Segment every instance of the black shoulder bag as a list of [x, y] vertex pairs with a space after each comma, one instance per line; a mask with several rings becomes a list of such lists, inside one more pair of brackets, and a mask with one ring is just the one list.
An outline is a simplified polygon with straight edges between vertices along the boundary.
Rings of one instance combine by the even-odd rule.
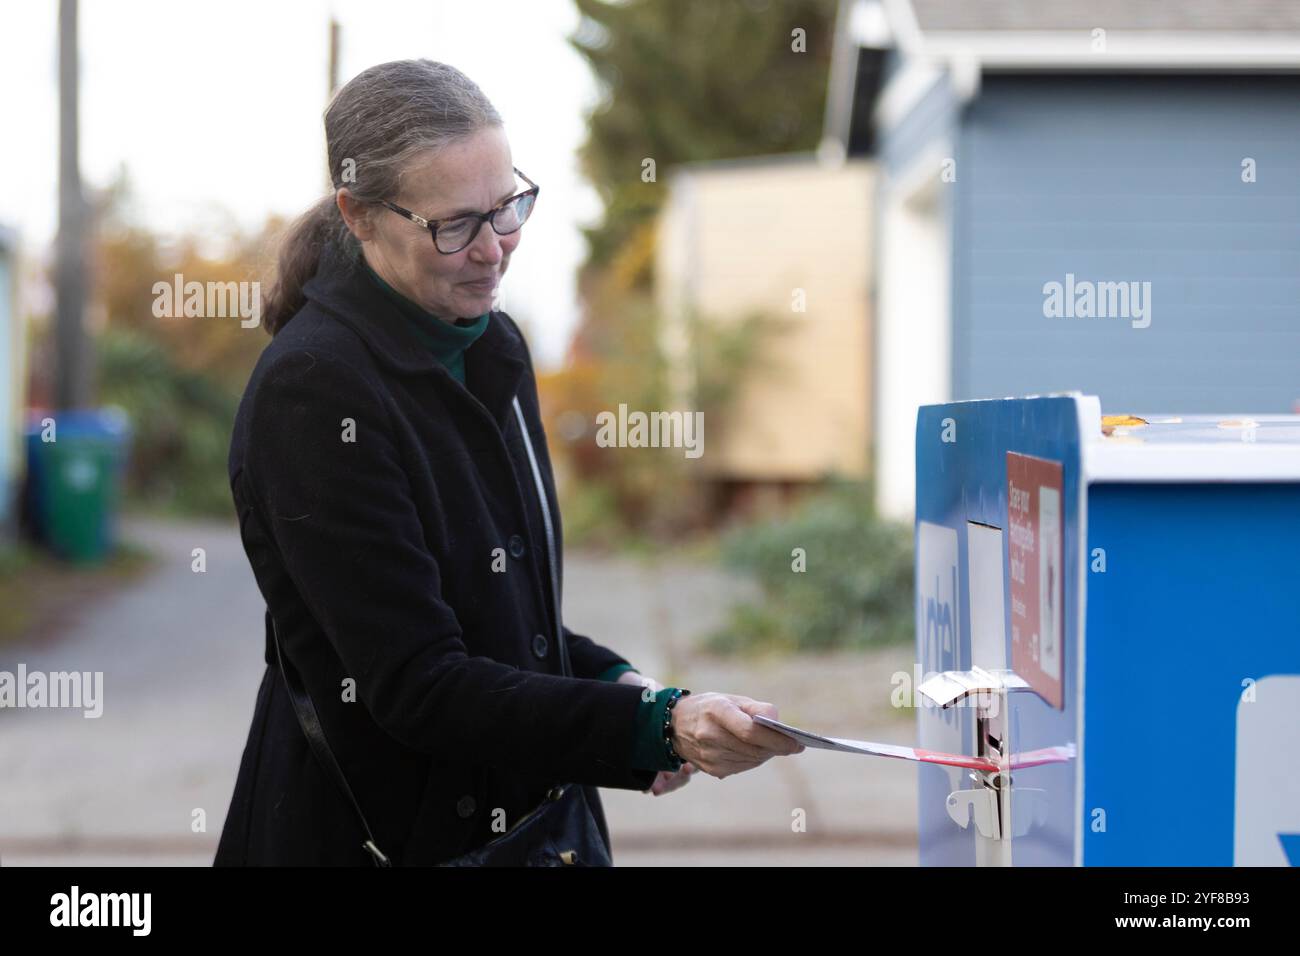
[[[515, 822], [512, 827], [483, 846], [446, 862], [440, 866], [612, 866], [610, 849], [590, 807], [583, 785], [557, 784], [551, 787], [542, 803]], [[381, 850], [353, 792], [324, 735], [319, 717], [294, 665], [284, 655], [274, 621], [268, 611], [276, 646], [277, 658], [298, 720], [315, 756], [353, 808], [366, 836], [363, 846], [378, 867], [392, 866], [390, 858]], [[567, 646], [560, 618], [561, 601], [554, 530], [541, 474], [518, 398], [513, 402], [535, 483], [545, 531], [557, 646], [563, 675], [572, 676]]]

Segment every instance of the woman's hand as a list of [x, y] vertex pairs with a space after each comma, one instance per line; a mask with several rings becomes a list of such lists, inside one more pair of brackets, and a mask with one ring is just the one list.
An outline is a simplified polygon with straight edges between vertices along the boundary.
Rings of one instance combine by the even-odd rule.
[[800, 753], [806, 748], [787, 736], [755, 722], [752, 717], [761, 714], [777, 720], [779, 710], [772, 704], [737, 695], [717, 693], [703, 693], [681, 697], [671, 712], [670, 734], [675, 752], [697, 768], [720, 779], [758, 766], [773, 756]]
[[[662, 771], [658, 772], [650, 788], [641, 792], [660, 796], [685, 786], [697, 769], [693, 764], [686, 762], [676, 771]], [[664, 686], [653, 678], [644, 676], [635, 671], [626, 671], [617, 678], [617, 682], [635, 684], [646, 688], [647, 699], [662, 690]]]
[[690, 781], [691, 775], [695, 773], [697, 769], [693, 764], [686, 762], [676, 771], [659, 771], [652, 785], [648, 790], [642, 792], [659, 796], [680, 788]]

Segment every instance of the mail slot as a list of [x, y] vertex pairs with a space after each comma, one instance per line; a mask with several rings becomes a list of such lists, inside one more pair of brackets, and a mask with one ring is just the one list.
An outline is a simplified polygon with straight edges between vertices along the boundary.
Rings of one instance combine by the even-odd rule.
[[916, 651], [923, 672], [917, 730], [918, 749], [976, 757], [974, 766], [918, 762], [919, 860], [924, 865], [1300, 865], [1300, 416], [1134, 414], [1104, 418], [1097, 397], [1071, 394], [955, 403], [920, 408], [916, 434]]

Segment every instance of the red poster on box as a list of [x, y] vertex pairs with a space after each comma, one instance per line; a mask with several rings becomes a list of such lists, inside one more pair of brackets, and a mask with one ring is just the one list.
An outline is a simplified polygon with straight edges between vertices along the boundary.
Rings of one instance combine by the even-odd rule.
[[1063, 710], [1062, 671], [1064, 627], [1063, 548], [1063, 474], [1060, 462], [1007, 452], [1008, 566], [1010, 583], [1011, 669], [1053, 706]]

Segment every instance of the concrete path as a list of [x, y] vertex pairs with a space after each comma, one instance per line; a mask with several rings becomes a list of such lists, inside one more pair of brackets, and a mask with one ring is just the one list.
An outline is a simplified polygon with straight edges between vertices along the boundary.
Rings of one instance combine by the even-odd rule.
[[[103, 671], [103, 715], [95, 720], [73, 710], [0, 710], [0, 861], [4, 864], [210, 864], [226, 811], [262, 671], [263, 605], [233, 523], [178, 523], [123, 518], [122, 534], [154, 552], [159, 562], [155, 572], [85, 609], [65, 634], [39, 647], [0, 647], [0, 669], [13, 672], [20, 661], [31, 671]], [[206, 551], [206, 572], [191, 569], [195, 547]], [[195, 810], [206, 814], [206, 832], [193, 832]]]
[[[157, 553], [159, 567], [123, 591], [87, 607], [59, 639], [37, 646], [0, 647], [0, 670], [104, 672], [104, 716], [87, 720], [79, 710], [0, 710], [0, 864], [209, 865], [225, 815], [263, 668], [262, 602], [233, 523], [166, 522], [132, 517], [123, 521], [123, 534]], [[902, 762], [809, 750], [722, 781], [699, 774], [686, 788], [662, 797], [603, 789], [618, 865], [915, 865], [916, 769]], [[614, 649], [663, 683], [741, 694], [776, 703], [782, 719], [833, 735], [905, 743], [914, 737], [912, 722], [888, 706], [891, 674], [910, 670], [910, 649], [742, 662], [704, 657], [693, 648], [744, 588], [716, 570], [687, 562], [642, 563], [572, 554], [566, 568], [566, 623]], [[206, 572], [191, 570], [193, 548], [206, 549]], [[195, 830], [196, 811], [205, 815], [206, 829]], [[806, 822], [802, 833], [791, 826], [797, 815]]]

